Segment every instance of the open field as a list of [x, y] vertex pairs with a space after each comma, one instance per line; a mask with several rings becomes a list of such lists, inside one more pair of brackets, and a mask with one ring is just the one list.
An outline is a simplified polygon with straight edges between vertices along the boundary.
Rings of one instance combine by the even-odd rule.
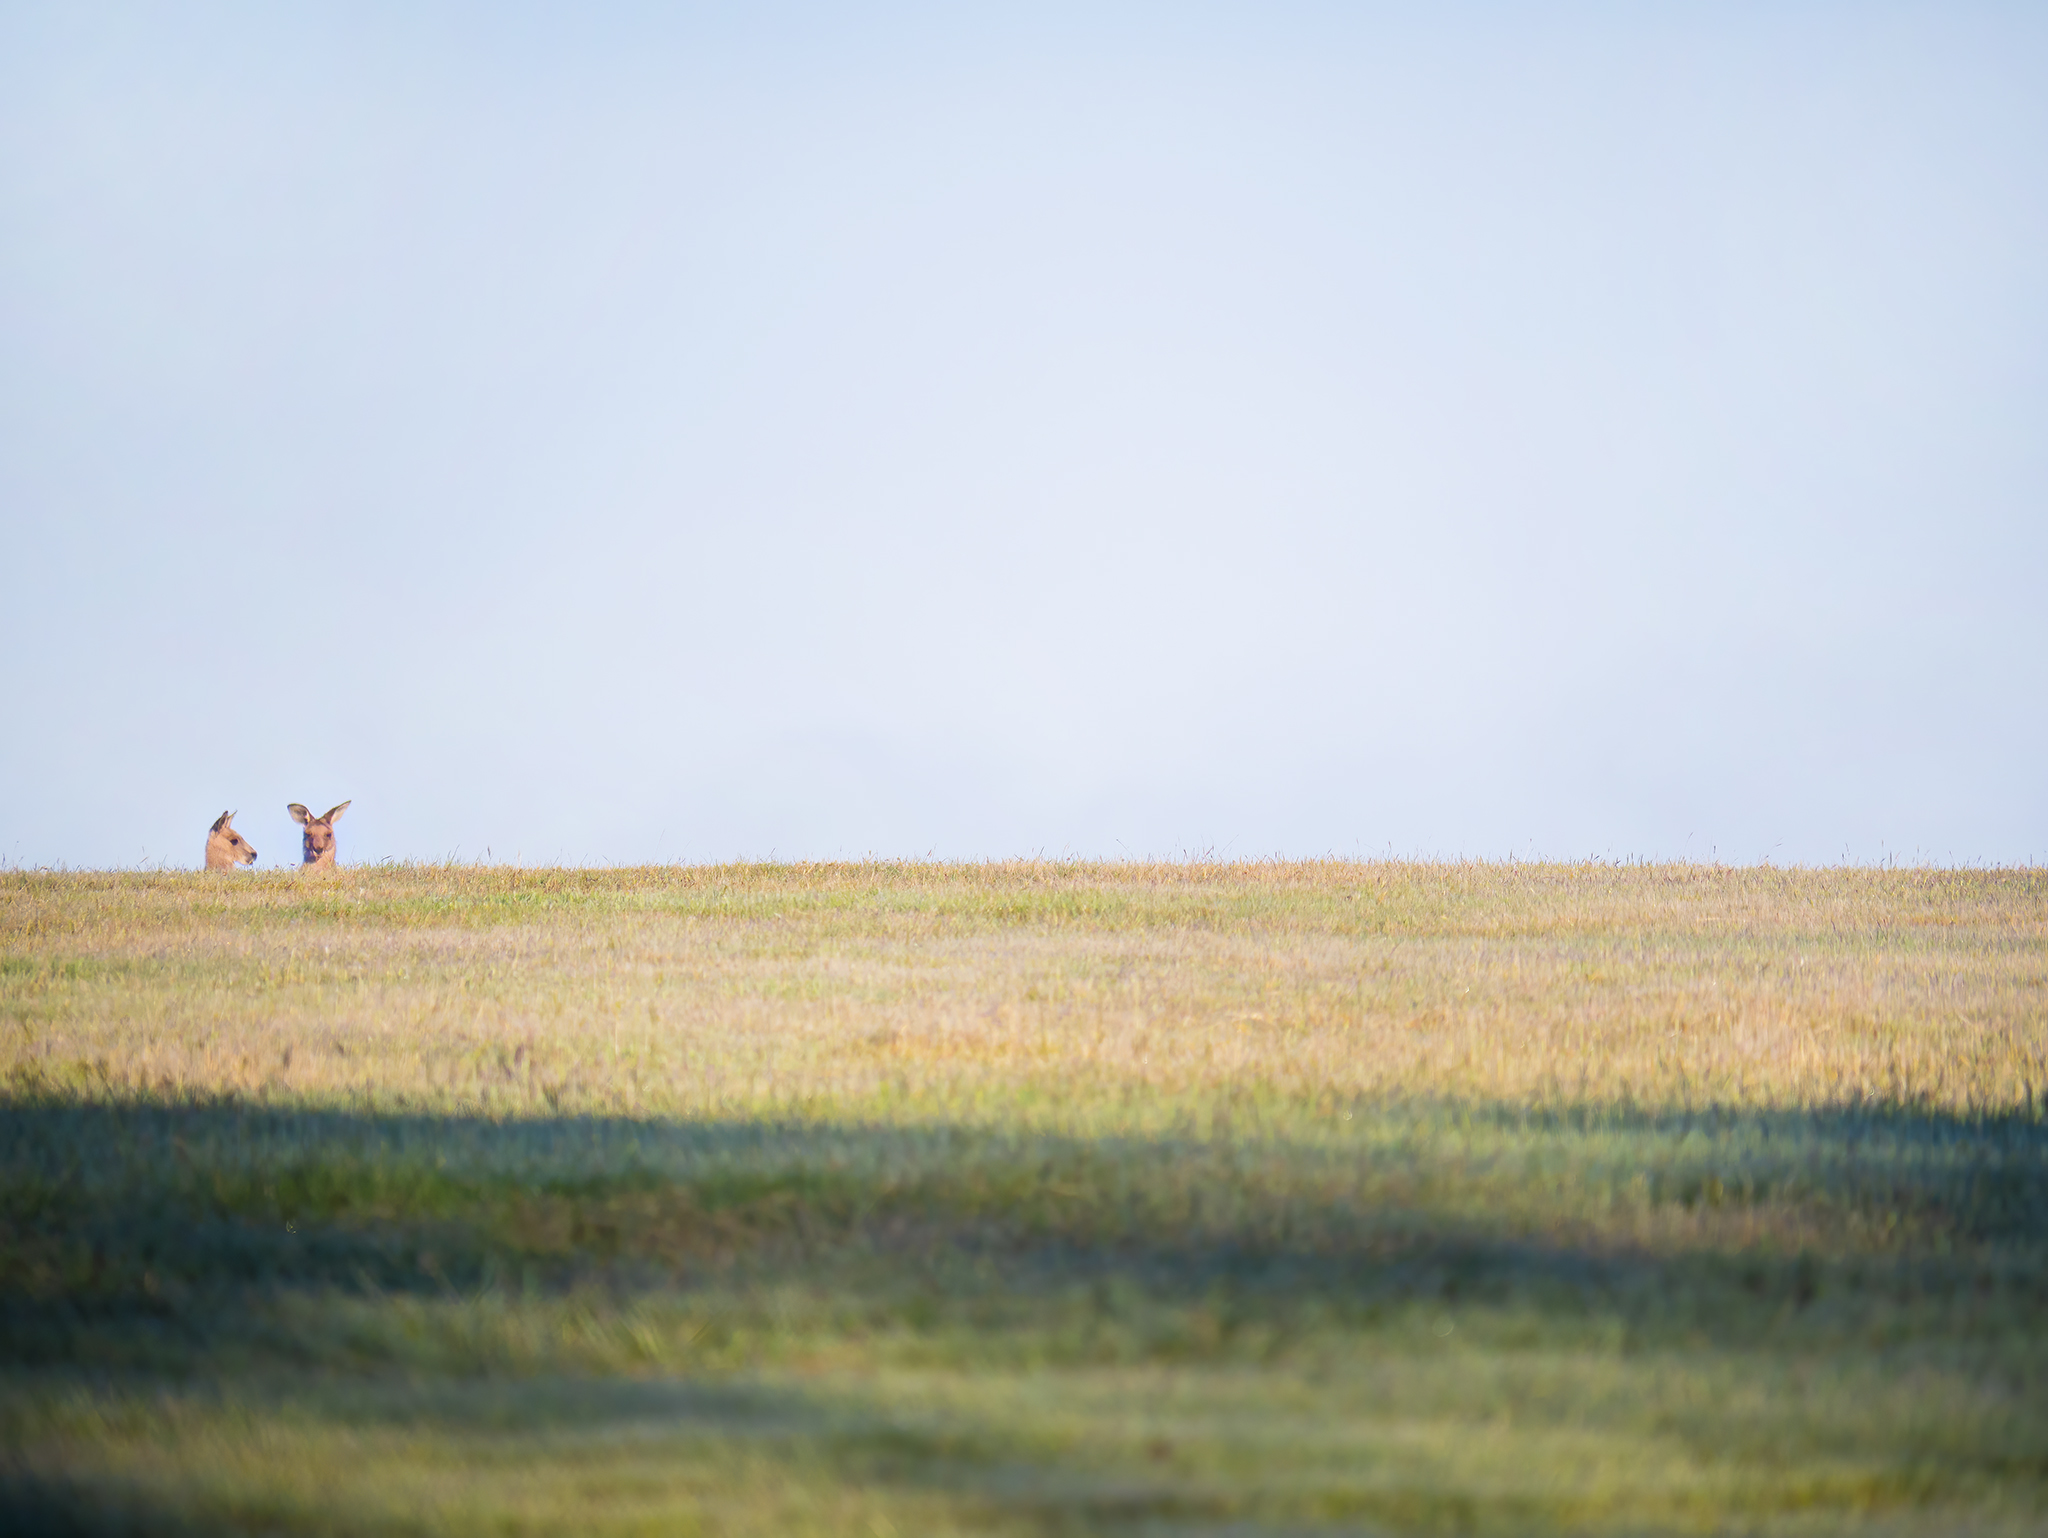
[[22, 1531], [933, 1533], [2038, 1532], [2048, 1525], [2048, 872], [1329, 863], [1235, 865], [840, 865], [562, 871], [403, 867], [250, 875], [0, 873], [0, 1526]]

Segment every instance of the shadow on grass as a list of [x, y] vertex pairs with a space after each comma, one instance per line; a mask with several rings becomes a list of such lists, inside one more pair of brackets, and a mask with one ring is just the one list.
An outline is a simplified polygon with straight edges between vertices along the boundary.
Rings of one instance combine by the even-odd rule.
[[135, 1535], [139, 1538], [185, 1538], [218, 1529], [180, 1513], [152, 1509], [127, 1497], [127, 1492], [110, 1492], [87, 1481], [60, 1478], [28, 1472], [10, 1473], [0, 1469], [0, 1518], [4, 1518], [7, 1532], [20, 1538], [111, 1538], [115, 1535]]
[[137, 1341], [202, 1354], [291, 1295], [439, 1299], [747, 1295], [794, 1285], [854, 1307], [865, 1331], [971, 1321], [984, 1332], [1031, 1328], [1034, 1310], [1129, 1312], [1145, 1302], [1221, 1310], [1220, 1334], [1254, 1318], [1279, 1326], [1308, 1315], [1356, 1319], [1418, 1300], [1501, 1305], [1541, 1317], [1617, 1316], [1636, 1329], [1685, 1329], [1732, 1341], [1813, 1302], [1967, 1300], [1960, 1328], [2043, 1307], [2041, 1258], [2048, 1241], [2048, 1126], [2025, 1116], [1966, 1118], [1901, 1107], [1786, 1114], [1554, 1117], [1435, 1105], [1361, 1110], [1344, 1140], [1313, 1144], [1252, 1136], [1077, 1137], [961, 1127], [364, 1115], [222, 1104], [14, 1102], [0, 1104], [0, 1356], [17, 1363], [112, 1360]]
[[[334, 1436], [357, 1458], [390, 1459], [393, 1441], [439, 1439], [424, 1461], [446, 1467], [487, 1441], [514, 1442], [533, 1451], [528, 1463], [566, 1462], [585, 1480], [615, 1471], [618, 1449], [659, 1460], [695, 1443], [712, 1452], [744, 1444], [760, 1448], [769, 1462], [795, 1463], [824, 1446], [841, 1472], [872, 1480], [900, 1473], [906, 1457], [976, 1461], [967, 1435], [920, 1439], [790, 1391], [743, 1383], [556, 1378], [518, 1383], [341, 1377], [289, 1379], [273, 1374], [235, 1379], [225, 1395], [189, 1391], [158, 1429], [173, 1443], [168, 1462], [183, 1463], [174, 1423], [210, 1408], [287, 1429], [284, 1438]], [[419, 1532], [440, 1526], [427, 1511], [378, 1508], [342, 1484], [314, 1500], [219, 1479], [185, 1484], [157, 1477], [36, 1469], [10, 1459], [0, 1446], [0, 1530], [15, 1535], [177, 1535], [245, 1531]], [[492, 1476], [492, 1484], [507, 1483], [502, 1456]], [[512, 1512], [511, 1529], [530, 1531]], [[350, 1433], [382, 1438], [365, 1445]]]
[[[493, 1439], [591, 1437], [592, 1458], [627, 1458], [641, 1432], [721, 1458], [742, 1446], [857, 1486], [953, 1497], [1020, 1532], [1205, 1530], [1256, 1517], [1259, 1497], [1144, 1461], [1124, 1471], [960, 1417], [917, 1417], [740, 1376], [822, 1360], [993, 1370], [1201, 1365], [1312, 1375], [1347, 1340], [1385, 1352], [1441, 1351], [1446, 1325], [1479, 1353], [1605, 1342], [1605, 1349], [1865, 1361], [1876, 1342], [1909, 1369], [1947, 1355], [1994, 1361], [2004, 1342], [2048, 1338], [2048, 1127], [2028, 1116], [1963, 1118], [1916, 1108], [1532, 1116], [1492, 1106], [1357, 1106], [1342, 1128], [1087, 1137], [963, 1126], [372, 1115], [230, 1104], [83, 1103], [49, 1099], [0, 1102], [0, 1425], [0, 1513], [10, 1531], [169, 1534], [232, 1529], [418, 1530], [414, 1521], [231, 1506], [201, 1490], [7, 1461], [9, 1426], [62, 1445], [65, 1398], [125, 1381], [189, 1395], [230, 1383], [241, 1413], [477, 1447]], [[1574, 1526], [1571, 1501], [1477, 1513], [1447, 1474], [1442, 1489], [1358, 1485], [1329, 1509], [1281, 1502], [1273, 1520], [1509, 1529]], [[2041, 1481], [1991, 1444], [1968, 1468], [1966, 1439], [1944, 1457], [1957, 1479]], [[1919, 1499], [1881, 1459], [1870, 1490], [1843, 1486], [1842, 1502]], [[1781, 1498], [1827, 1505], [1837, 1497], [1793, 1467]], [[1642, 1527], [1684, 1515], [1641, 1507]]]

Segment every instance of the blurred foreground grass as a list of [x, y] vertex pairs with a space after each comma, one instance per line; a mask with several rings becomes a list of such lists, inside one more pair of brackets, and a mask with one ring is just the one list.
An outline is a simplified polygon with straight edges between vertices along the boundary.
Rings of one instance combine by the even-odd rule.
[[21, 1531], [952, 1533], [2041, 1531], [2048, 1510], [2048, 873], [1310, 863], [1230, 866], [860, 865], [597, 871], [388, 868], [243, 876], [0, 873], [0, 1519]]

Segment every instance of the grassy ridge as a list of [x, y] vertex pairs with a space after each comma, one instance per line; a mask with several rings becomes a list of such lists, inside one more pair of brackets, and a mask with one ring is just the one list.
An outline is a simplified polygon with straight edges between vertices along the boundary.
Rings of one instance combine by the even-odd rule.
[[1404, 1531], [2036, 1530], [2048, 1502], [2048, 881], [2039, 873], [1315, 864], [1258, 866], [843, 866], [596, 872], [376, 869], [323, 878], [0, 874], [0, 1444], [7, 1512], [49, 1530], [925, 1532]]

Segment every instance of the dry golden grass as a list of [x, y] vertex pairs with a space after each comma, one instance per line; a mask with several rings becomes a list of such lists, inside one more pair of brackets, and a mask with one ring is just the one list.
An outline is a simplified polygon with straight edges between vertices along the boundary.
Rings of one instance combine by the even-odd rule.
[[107, 1089], [551, 1113], [567, 1108], [675, 1115], [828, 1101], [841, 1106], [907, 1086], [930, 1104], [966, 1107], [1034, 1082], [1070, 1095], [1261, 1088], [1285, 1097], [1422, 1096], [1507, 1105], [1796, 1108], [1884, 1101], [1957, 1111], [2011, 1110], [2048, 1091], [2048, 877], [2039, 871], [1736, 870], [1691, 866], [1326, 864], [753, 866], [587, 872], [418, 867], [344, 870], [333, 876], [0, 875], [6, 1031], [0, 1071]]

